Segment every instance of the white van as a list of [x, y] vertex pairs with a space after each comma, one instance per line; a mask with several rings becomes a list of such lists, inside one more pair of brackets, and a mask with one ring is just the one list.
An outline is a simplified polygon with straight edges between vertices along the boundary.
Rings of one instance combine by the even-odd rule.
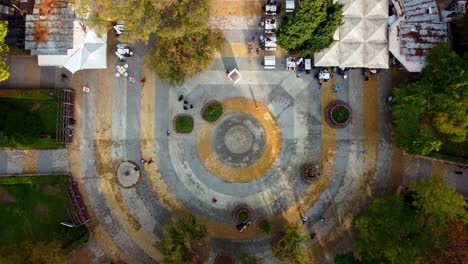
[[276, 60], [275, 55], [267, 55], [265, 56], [264, 57], [264, 69], [267, 70], [275, 70]]

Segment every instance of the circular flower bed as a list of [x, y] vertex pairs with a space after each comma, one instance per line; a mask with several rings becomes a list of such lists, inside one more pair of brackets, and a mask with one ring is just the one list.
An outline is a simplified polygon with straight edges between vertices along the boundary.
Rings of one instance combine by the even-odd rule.
[[258, 219], [257, 218], [256, 225], [262, 232], [266, 234], [270, 233], [271, 229], [271, 226], [269, 222], [266, 217], [262, 217]]
[[203, 107], [202, 112], [202, 118], [207, 121], [212, 123], [216, 121], [220, 118], [223, 113], [223, 109], [221, 103], [220, 103], [216, 101], [213, 101], [209, 102]]
[[238, 224], [245, 223], [249, 222], [252, 217], [252, 209], [246, 205], [238, 205], [233, 211], [233, 217], [234, 221]]
[[301, 169], [300, 173], [304, 180], [310, 182], [316, 179], [320, 176], [320, 172], [318, 166], [311, 163], [305, 163], [301, 168]]
[[205, 241], [199, 244], [196, 244], [196, 242], [194, 246], [192, 246], [191, 253], [191, 258], [190, 263], [195, 264], [203, 264], [206, 260], [208, 257], [208, 249], [207, 244]]
[[347, 126], [348, 126], [351, 121], [351, 117], [352, 111], [350, 107], [345, 103], [341, 101], [335, 101], [330, 104], [326, 107], [325, 112], [326, 119], [330, 126], [334, 128], [343, 128]]
[[190, 115], [177, 115], [174, 119], [174, 130], [178, 133], [190, 133], [193, 129], [194, 124], [193, 119]]
[[234, 260], [231, 256], [222, 254], [218, 254], [215, 259], [214, 262], [214, 264], [234, 264]]

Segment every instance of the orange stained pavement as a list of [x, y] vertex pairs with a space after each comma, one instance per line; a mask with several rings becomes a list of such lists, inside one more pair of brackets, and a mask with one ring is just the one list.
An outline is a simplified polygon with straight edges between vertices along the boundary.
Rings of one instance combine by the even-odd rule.
[[224, 181], [242, 183], [252, 181], [261, 177], [270, 169], [272, 165], [277, 159], [280, 151], [281, 143], [281, 132], [275, 118], [266, 106], [251, 99], [240, 97], [234, 97], [221, 102], [223, 107], [223, 115], [235, 112], [243, 112], [251, 115], [257, 119], [261, 124], [265, 132], [266, 142], [264, 151], [261, 157], [254, 163], [246, 167], [240, 168], [231, 167], [226, 165], [219, 160], [214, 153], [211, 143], [213, 124], [202, 120], [197, 136], [197, 149], [199, 158], [211, 174], [224, 180]]
[[37, 163], [38, 154], [38, 150], [34, 149], [29, 149], [27, 150], [22, 150], [23, 159], [22, 172], [24, 174], [34, 174], [38, 172]]

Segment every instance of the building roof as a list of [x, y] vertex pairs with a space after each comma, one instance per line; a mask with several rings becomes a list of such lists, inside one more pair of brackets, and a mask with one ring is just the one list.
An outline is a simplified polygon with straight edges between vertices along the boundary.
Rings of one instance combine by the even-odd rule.
[[390, 42], [390, 50], [395, 57], [403, 64], [408, 71], [413, 72], [420, 72], [424, 66], [426, 58], [432, 49], [440, 43], [447, 41], [447, 25], [441, 18], [439, 9], [435, 0], [404, 0], [398, 1], [394, 0], [399, 18], [390, 28], [389, 32]]
[[75, 21], [74, 24], [73, 49], [68, 49], [66, 55], [38, 55], [38, 64], [41, 66], [52, 66], [65, 67], [72, 73], [84, 69], [104, 69], [107, 65], [106, 53], [107, 41], [107, 34], [99, 36], [91, 29], [83, 24], [83, 22]]
[[72, 5], [69, 2], [69, 0], [36, 0], [34, 5], [33, 14], [26, 16], [25, 33], [25, 49], [31, 50], [31, 55], [63, 55], [67, 54], [67, 49], [73, 49], [73, 31], [74, 13]]
[[318, 53], [314, 54], [314, 62], [316, 66], [360, 67], [367, 68], [388, 68], [388, 40], [387, 33], [388, 7], [387, 0], [337, 0], [344, 5], [343, 16], [344, 24], [338, 29], [334, 36], [334, 41], [330, 47]]

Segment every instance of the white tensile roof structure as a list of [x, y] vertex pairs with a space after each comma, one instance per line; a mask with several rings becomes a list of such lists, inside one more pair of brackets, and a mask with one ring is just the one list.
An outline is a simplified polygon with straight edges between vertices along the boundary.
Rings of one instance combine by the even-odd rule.
[[342, 68], [349, 67], [372, 68], [388, 68], [389, 53], [388, 48], [388, 38], [387, 34], [388, 28], [388, 0], [337, 0], [344, 5], [344, 23], [334, 34], [334, 40], [330, 47], [314, 54], [314, 62], [315, 66], [338, 66]]
[[38, 55], [38, 62], [39, 66], [51, 66], [66, 67], [72, 74], [79, 70], [86, 69], [105, 69], [107, 66], [106, 45], [107, 41], [107, 36], [106, 34], [99, 38], [96, 33], [79, 21], [74, 21], [73, 38], [73, 49], [68, 49], [66, 55]]

